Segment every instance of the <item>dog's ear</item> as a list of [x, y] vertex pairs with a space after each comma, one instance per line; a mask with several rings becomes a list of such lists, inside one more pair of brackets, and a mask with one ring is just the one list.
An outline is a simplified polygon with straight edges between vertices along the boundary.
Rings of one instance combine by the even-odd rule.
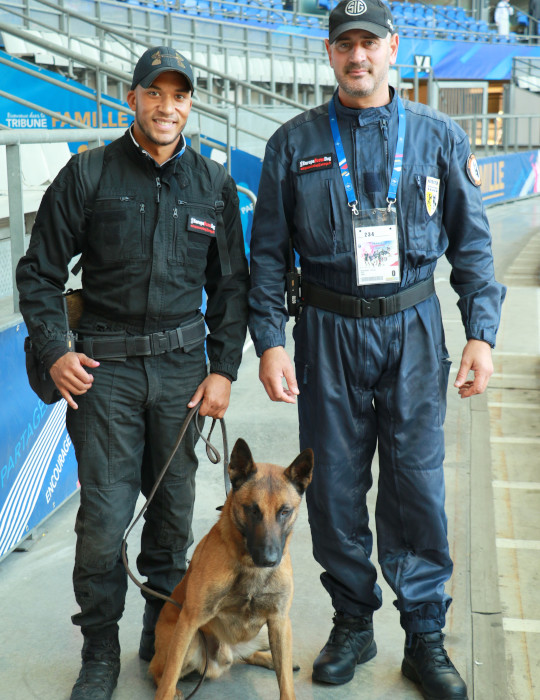
[[296, 488], [300, 495], [304, 493], [311, 481], [314, 464], [314, 454], [312, 448], [307, 448], [301, 452], [285, 471], [284, 474]]
[[238, 488], [256, 473], [256, 468], [249, 448], [246, 442], [240, 437], [234, 445], [231, 455], [228, 471], [232, 486], [235, 491]]

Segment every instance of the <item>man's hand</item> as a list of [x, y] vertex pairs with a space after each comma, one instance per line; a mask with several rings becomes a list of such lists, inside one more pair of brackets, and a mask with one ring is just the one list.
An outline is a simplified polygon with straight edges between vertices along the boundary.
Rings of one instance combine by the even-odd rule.
[[199, 386], [188, 404], [189, 409], [193, 407], [202, 400], [201, 406], [199, 410], [199, 415], [218, 419], [224, 416], [229, 404], [231, 389], [231, 381], [227, 378], [221, 375], [214, 373], [210, 373]]
[[[268, 349], [263, 353], [260, 360], [259, 377], [264, 386], [267, 393], [271, 400], [277, 402], [296, 403], [296, 395], [300, 394], [295, 376], [295, 372], [289, 357], [283, 346], [277, 346]], [[284, 387], [282, 381], [285, 377], [287, 388]]]
[[[490, 378], [493, 372], [492, 350], [489, 344], [480, 340], [472, 339], [467, 342], [462, 354], [461, 364], [454, 385], [459, 391], [461, 398], [466, 398], [476, 394], [480, 394], [484, 392], [487, 387]], [[474, 380], [465, 381], [470, 370], [474, 373]]]
[[57, 360], [50, 368], [50, 375], [61, 394], [71, 408], [77, 409], [78, 405], [74, 400], [72, 395], [81, 395], [87, 392], [92, 386], [94, 379], [92, 375], [87, 373], [84, 367], [88, 367], [95, 368], [99, 366], [99, 362], [89, 357], [82, 353], [68, 352]]

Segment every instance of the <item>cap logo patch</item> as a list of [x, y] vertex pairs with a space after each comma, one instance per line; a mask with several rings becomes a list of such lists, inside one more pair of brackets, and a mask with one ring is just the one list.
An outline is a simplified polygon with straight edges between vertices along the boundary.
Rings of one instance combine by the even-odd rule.
[[185, 68], [185, 65], [183, 57], [179, 52], [173, 51], [169, 54], [163, 55], [159, 49], [151, 55], [151, 64], [154, 66], [163, 64], [163, 58], [173, 58], [177, 63], [179, 68]]
[[347, 4], [345, 8], [345, 14], [352, 16], [356, 16], [364, 14], [367, 10], [366, 4], [364, 0], [351, 0]]
[[162, 56], [160, 51], [156, 51], [152, 56], [152, 65], [161, 65], [162, 61]]

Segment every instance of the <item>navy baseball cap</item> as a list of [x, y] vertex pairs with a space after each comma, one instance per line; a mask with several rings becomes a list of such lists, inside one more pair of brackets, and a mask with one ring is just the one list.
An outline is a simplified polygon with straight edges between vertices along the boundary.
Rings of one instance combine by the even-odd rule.
[[355, 29], [362, 29], [370, 32], [381, 38], [385, 38], [388, 34], [392, 34], [396, 32], [390, 10], [381, 0], [341, 0], [329, 15], [329, 42], [332, 43], [344, 32]]
[[194, 89], [194, 81], [192, 68], [188, 60], [180, 53], [174, 49], [164, 46], [158, 46], [145, 51], [138, 61], [135, 67], [131, 87], [133, 91], [137, 85], [147, 88], [159, 74], [168, 71], [176, 71], [183, 75], [188, 82], [192, 93]]

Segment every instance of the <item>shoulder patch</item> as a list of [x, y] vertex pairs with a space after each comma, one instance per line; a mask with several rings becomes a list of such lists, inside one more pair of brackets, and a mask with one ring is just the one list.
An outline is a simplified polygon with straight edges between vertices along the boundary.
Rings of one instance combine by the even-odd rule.
[[480, 187], [481, 183], [481, 178], [478, 163], [476, 158], [474, 154], [470, 154], [467, 161], [466, 168], [467, 174], [470, 180], [475, 187]]
[[316, 155], [310, 156], [297, 160], [298, 172], [300, 174], [314, 171], [328, 169], [333, 167], [333, 154]]

